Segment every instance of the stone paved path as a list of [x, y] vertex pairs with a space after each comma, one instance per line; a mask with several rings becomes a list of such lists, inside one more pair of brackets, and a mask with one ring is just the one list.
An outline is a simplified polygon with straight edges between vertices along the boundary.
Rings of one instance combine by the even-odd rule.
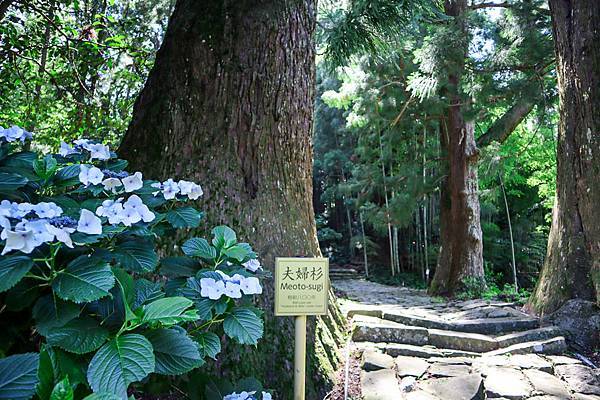
[[567, 345], [559, 329], [551, 326], [541, 328], [538, 320], [523, 313], [514, 304], [479, 300], [442, 302], [426, 295], [424, 291], [383, 285], [347, 276], [332, 278], [332, 286], [346, 295], [339, 300], [343, 311], [352, 321], [352, 347], [362, 353], [361, 391], [364, 400], [478, 400], [482, 399], [577, 400], [600, 400], [600, 372], [567, 355]]

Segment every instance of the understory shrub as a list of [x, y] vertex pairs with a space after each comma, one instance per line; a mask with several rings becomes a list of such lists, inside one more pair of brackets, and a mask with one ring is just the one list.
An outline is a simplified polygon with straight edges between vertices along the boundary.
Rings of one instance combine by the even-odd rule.
[[[23, 400], [35, 396], [42, 400], [78, 399], [97, 400], [125, 399], [134, 391], [140, 391], [150, 374], [171, 375], [185, 374], [216, 358], [221, 350], [221, 340], [226, 337], [245, 345], [256, 345], [263, 334], [262, 311], [253, 306], [253, 296], [263, 293], [260, 280], [266, 276], [250, 244], [238, 242], [235, 232], [226, 226], [214, 227], [211, 242], [203, 238], [190, 238], [180, 246], [182, 254], [160, 258], [156, 248], [156, 240], [161, 237], [175, 237], [175, 231], [199, 226], [203, 214], [189, 204], [203, 195], [201, 187], [193, 182], [167, 180], [163, 182], [144, 180], [140, 172], [130, 173], [125, 170], [127, 162], [119, 159], [104, 144], [78, 139], [73, 146], [63, 143], [58, 154], [41, 154], [26, 149], [31, 134], [17, 127], [0, 130], [0, 216], [2, 252], [0, 258], [0, 318], [14, 338], [1, 342], [0, 350], [0, 399]], [[271, 399], [255, 380], [247, 380], [235, 386], [217, 381], [208, 382], [203, 395], [210, 399]], [[23, 320], [5, 321], [6, 314], [23, 316]]]

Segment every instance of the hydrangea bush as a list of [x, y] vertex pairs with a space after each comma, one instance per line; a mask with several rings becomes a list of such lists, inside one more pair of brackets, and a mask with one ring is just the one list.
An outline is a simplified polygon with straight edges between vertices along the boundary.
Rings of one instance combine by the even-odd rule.
[[[185, 180], [158, 182], [144, 179], [141, 172], [126, 172], [127, 162], [119, 159], [103, 144], [83, 139], [71, 144], [62, 143], [58, 154], [41, 155], [24, 149], [23, 143], [33, 135], [18, 127], [0, 128], [0, 289], [4, 306], [11, 310], [28, 310], [33, 318], [31, 344], [40, 352], [10, 355], [0, 360], [0, 399], [28, 399], [34, 396], [42, 400], [76, 399], [99, 400], [126, 399], [132, 385], [145, 379], [151, 374], [180, 375], [202, 366], [209, 358], [216, 359], [221, 350], [221, 335], [240, 343], [255, 346], [263, 334], [262, 312], [253, 306], [253, 297], [262, 293], [261, 280], [265, 275], [250, 244], [238, 242], [235, 232], [226, 226], [214, 227], [210, 241], [203, 238], [191, 238], [181, 245], [181, 255], [159, 258], [155, 241], [162, 236], [174, 236], [174, 230], [199, 227], [203, 215], [188, 203], [203, 196], [200, 185]], [[217, 384], [206, 386], [206, 397], [213, 399], [271, 399], [271, 394], [246, 383], [236, 388], [229, 384], [225, 392], [216, 390]]]

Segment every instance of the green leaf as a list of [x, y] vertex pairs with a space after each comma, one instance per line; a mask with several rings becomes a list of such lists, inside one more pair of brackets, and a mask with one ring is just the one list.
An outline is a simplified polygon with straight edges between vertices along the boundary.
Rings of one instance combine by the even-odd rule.
[[52, 155], [47, 155], [42, 158], [34, 161], [33, 166], [34, 170], [39, 177], [46, 179], [52, 176], [58, 167], [57, 160], [52, 157]]
[[145, 335], [149, 339], [153, 346], [156, 360], [156, 368], [155, 372], [164, 375], [179, 375], [187, 372], [201, 365], [203, 361], [195, 343], [187, 334], [184, 329], [158, 329], [149, 332]]
[[216, 360], [216, 356], [221, 350], [221, 344], [220, 339], [215, 333], [209, 332], [202, 332], [195, 336], [195, 338], [199, 346], [201, 356], [204, 358], [209, 357]]
[[244, 260], [249, 254], [249, 252], [243, 247], [238, 245], [234, 245], [224, 250], [223, 252], [227, 257], [235, 259], [240, 262]]
[[72, 301], [76, 303], [90, 302], [109, 295], [109, 290], [115, 285], [115, 278], [108, 263], [99, 258], [83, 255], [70, 262], [65, 270], [59, 273], [53, 282], [52, 287], [56, 294], [63, 299]]
[[14, 286], [29, 272], [33, 265], [32, 259], [26, 256], [8, 256], [0, 260], [0, 293], [8, 290]]
[[69, 378], [67, 375], [64, 379], [57, 383], [51, 393], [50, 400], [73, 400], [74, 398], [73, 388], [69, 382]]
[[191, 238], [185, 242], [182, 246], [182, 250], [187, 256], [194, 257], [198, 257], [209, 260], [216, 258], [217, 254], [216, 249], [209, 244], [205, 239], [201, 238]]
[[36, 353], [26, 353], [7, 357], [0, 360], [0, 399], [13, 400], [25, 400], [29, 399], [35, 394], [38, 381], [37, 373], [39, 362], [39, 355]]
[[53, 365], [49, 351], [52, 351], [48, 346], [44, 346], [40, 354], [38, 372], [38, 383], [36, 387], [36, 391], [38, 396], [41, 400], [45, 400], [49, 399], [53, 389], [54, 385], [54, 380], [55, 374]]
[[192, 301], [184, 297], [167, 297], [169, 298], [158, 299], [143, 307], [141, 322], [144, 323], [160, 323], [164, 325], [172, 325], [181, 322], [198, 320], [198, 316], [195, 310], [185, 311], [193, 305]]
[[226, 226], [218, 226], [212, 229], [213, 238], [212, 242], [215, 247], [219, 248], [226, 248], [231, 246], [235, 244], [237, 240], [235, 232], [230, 228]]
[[166, 217], [167, 221], [175, 228], [195, 228], [199, 226], [202, 218], [203, 214], [192, 207], [180, 207], [167, 212]]
[[78, 317], [81, 312], [79, 306], [71, 302], [64, 301], [51, 295], [46, 295], [46, 296], [39, 298], [32, 310], [32, 314], [36, 322], [36, 328], [42, 335], [46, 336], [50, 329], [64, 326], [68, 322]]
[[211, 311], [216, 301], [205, 297], [201, 297], [201, 289], [200, 284], [198, 279], [194, 278], [187, 278], [186, 285], [178, 290], [179, 294], [193, 301], [196, 309], [198, 313], [199, 320], [204, 321], [208, 320], [213, 317]]
[[105, 342], [109, 334], [108, 330], [100, 325], [96, 320], [88, 317], [72, 320], [62, 327], [54, 328], [50, 329], [46, 336], [47, 342], [51, 345], [59, 347], [69, 352], [80, 354], [88, 353], [97, 349]]
[[28, 179], [22, 176], [17, 174], [11, 173], [0, 172], [0, 192], [7, 192], [14, 191], [19, 188], [25, 186], [29, 181]]
[[54, 184], [60, 187], [78, 185], [80, 182], [78, 176], [80, 172], [80, 164], [73, 164], [60, 169], [57, 173], [54, 178]]
[[114, 254], [115, 259], [120, 263], [121, 267], [128, 271], [142, 273], [155, 271], [154, 270], [158, 264], [158, 257], [154, 250], [154, 246], [150, 242], [141, 240], [132, 240], [119, 244], [116, 248]]
[[180, 277], [188, 277], [193, 276], [197, 272], [200, 267], [198, 261], [188, 257], [166, 257], [161, 260], [160, 265], [160, 273], [168, 277], [173, 277], [171, 278]]
[[161, 284], [157, 282], [152, 282], [145, 279], [140, 279], [135, 281], [135, 298], [132, 307], [134, 310], [146, 303], [151, 302], [164, 297], [165, 293], [162, 291]]
[[223, 323], [223, 327], [226, 334], [241, 344], [245, 344], [256, 345], [258, 341], [263, 335], [263, 322], [251, 309], [240, 307], [232, 309], [227, 315]]
[[117, 337], [100, 348], [90, 362], [87, 374], [88, 381], [93, 391], [100, 393], [106, 392], [123, 398], [127, 398], [127, 387], [133, 382], [140, 381], [155, 370], [155, 360], [151, 343], [144, 336], [137, 334], [129, 334]]
[[122, 400], [122, 397], [118, 396], [114, 394], [110, 393], [100, 392], [102, 393], [93, 393], [85, 397], [83, 400]]

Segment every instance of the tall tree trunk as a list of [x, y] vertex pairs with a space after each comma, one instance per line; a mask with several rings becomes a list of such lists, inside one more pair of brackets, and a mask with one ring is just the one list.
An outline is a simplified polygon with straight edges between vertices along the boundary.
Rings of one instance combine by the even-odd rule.
[[[132, 170], [142, 170], [147, 177], [164, 179], [168, 177], [191, 179], [202, 184], [205, 194], [200, 206], [206, 211], [206, 224], [197, 234], [206, 234], [215, 224], [227, 224], [236, 230], [241, 238], [253, 244], [264, 266], [272, 270], [275, 256], [320, 256], [312, 205], [312, 136], [315, 71], [315, 48], [316, 0], [265, 0], [211, 1], [178, 0], [154, 67], [134, 107], [133, 119], [119, 150], [120, 156], [130, 161]], [[273, 318], [273, 285], [267, 285], [260, 301], [265, 311], [265, 335], [256, 349], [238, 348], [229, 343], [213, 370], [233, 378], [254, 376], [278, 391], [278, 398], [291, 398], [294, 325], [292, 318]], [[336, 351], [340, 315], [333, 298], [329, 317], [309, 319], [307, 398], [321, 398], [338, 361]]]
[[557, 166], [557, 189], [546, 259], [535, 291], [529, 303], [529, 307], [540, 314], [553, 312], [566, 301], [573, 298], [581, 298], [600, 302], [600, 191], [597, 186], [600, 180], [600, 92], [600, 3], [596, 0], [550, 0], [557, 64], [560, 107], [560, 121], [558, 129]]
[[440, 211], [440, 232], [441, 246], [436, 271], [430, 289], [431, 293], [439, 295], [452, 295], [459, 289], [464, 278], [468, 277], [479, 280], [484, 284], [482, 237], [478, 188], [477, 168], [478, 150], [475, 143], [473, 123], [465, 121], [463, 114], [464, 98], [461, 94], [460, 86], [469, 44], [466, 22], [467, 0], [445, 0], [445, 13], [454, 19], [450, 23], [454, 24], [457, 35], [457, 46], [462, 46], [460, 51], [455, 51], [453, 57], [448, 58], [446, 67], [448, 71], [448, 82], [442, 93], [449, 103], [442, 122], [440, 141], [446, 159], [447, 173], [441, 188]]

